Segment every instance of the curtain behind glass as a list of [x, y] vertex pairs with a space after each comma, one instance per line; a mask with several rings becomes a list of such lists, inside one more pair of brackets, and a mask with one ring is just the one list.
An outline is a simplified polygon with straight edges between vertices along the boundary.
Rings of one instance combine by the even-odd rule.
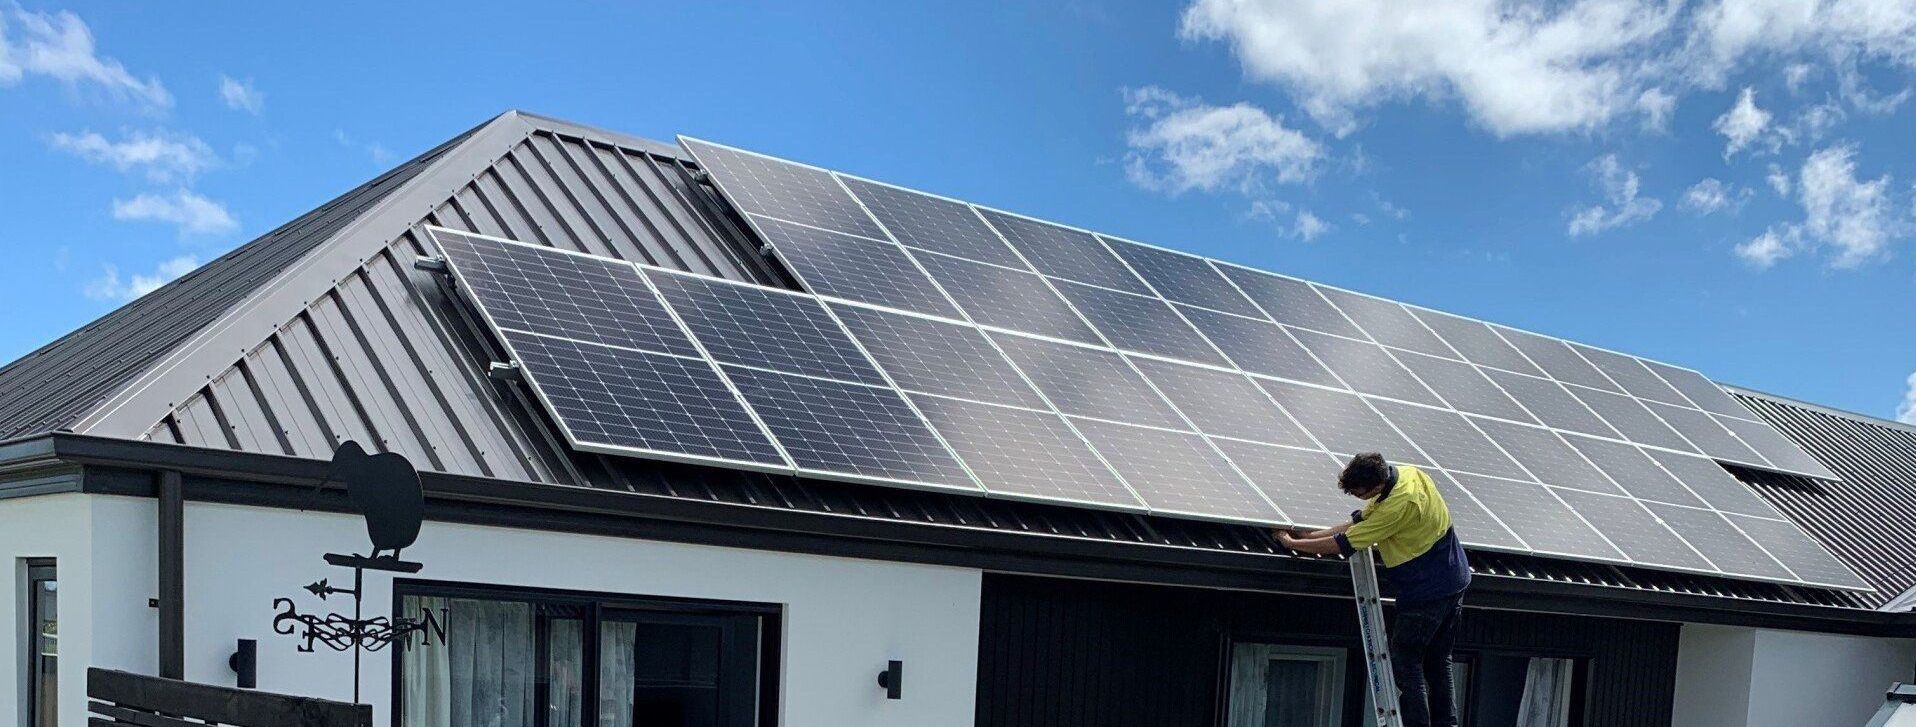
[[582, 677], [583, 673], [583, 632], [581, 620], [573, 619], [555, 619], [549, 620], [547, 677], [548, 707], [548, 727], [581, 727], [583, 712]]
[[1266, 709], [1265, 685], [1268, 679], [1268, 670], [1272, 649], [1269, 645], [1255, 644], [1239, 644], [1234, 647], [1231, 674], [1229, 700], [1229, 727], [1261, 727]]
[[[416, 633], [408, 637], [402, 660], [402, 726], [407, 727], [451, 727], [450, 644], [437, 643], [423, 633]], [[447, 598], [407, 596], [403, 602], [403, 614], [406, 618], [419, 620], [429, 611], [437, 617], [447, 606]]]
[[403, 698], [402, 727], [531, 727], [534, 721], [536, 674], [533, 608], [529, 604], [480, 600], [407, 597], [404, 610], [407, 617], [420, 617], [425, 609], [445, 609], [446, 643], [414, 643], [403, 658], [402, 679]]
[[1528, 661], [1526, 679], [1518, 714], [1517, 727], [1565, 727], [1568, 723], [1574, 661], [1567, 659], [1545, 658], [1533, 658]]
[[1317, 727], [1323, 723], [1318, 713], [1321, 689], [1322, 663], [1314, 660], [1276, 659], [1267, 662], [1268, 670], [1266, 685], [1266, 706], [1263, 727]]
[[637, 622], [601, 621], [599, 696], [600, 727], [634, 727], [633, 720], [636, 680], [636, 652]]

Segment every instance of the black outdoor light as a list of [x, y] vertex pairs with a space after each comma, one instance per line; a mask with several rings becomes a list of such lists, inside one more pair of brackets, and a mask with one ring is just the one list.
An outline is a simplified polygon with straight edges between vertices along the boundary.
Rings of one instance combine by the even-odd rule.
[[257, 688], [257, 641], [253, 639], [238, 639], [235, 652], [229, 656], [229, 667], [237, 674], [237, 687], [249, 689]]
[[893, 700], [902, 699], [902, 660], [890, 660], [886, 669], [877, 675], [877, 683], [885, 689], [887, 698]]

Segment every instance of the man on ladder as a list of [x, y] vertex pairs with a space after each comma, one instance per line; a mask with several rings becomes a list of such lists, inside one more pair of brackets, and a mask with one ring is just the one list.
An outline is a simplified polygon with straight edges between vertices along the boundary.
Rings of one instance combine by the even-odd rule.
[[1462, 613], [1462, 600], [1470, 579], [1470, 570], [1443, 499], [1429, 474], [1413, 466], [1389, 464], [1379, 453], [1363, 453], [1353, 458], [1340, 475], [1338, 485], [1343, 492], [1367, 502], [1350, 522], [1323, 530], [1276, 533], [1281, 543], [1292, 550], [1322, 555], [1341, 554], [1347, 556], [1375, 546], [1384, 561], [1384, 572], [1396, 589], [1396, 615], [1389, 630], [1390, 669], [1401, 692], [1400, 710], [1404, 727], [1455, 727], [1458, 721], [1452, 695], [1451, 651]]

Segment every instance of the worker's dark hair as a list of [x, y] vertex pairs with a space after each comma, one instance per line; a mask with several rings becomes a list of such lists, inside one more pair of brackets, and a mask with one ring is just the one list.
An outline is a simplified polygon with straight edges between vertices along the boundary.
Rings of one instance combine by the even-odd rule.
[[1347, 494], [1355, 494], [1383, 484], [1389, 479], [1390, 466], [1381, 454], [1373, 452], [1356, 454], [1345, 467], [1338, 479], [1338, 487]]

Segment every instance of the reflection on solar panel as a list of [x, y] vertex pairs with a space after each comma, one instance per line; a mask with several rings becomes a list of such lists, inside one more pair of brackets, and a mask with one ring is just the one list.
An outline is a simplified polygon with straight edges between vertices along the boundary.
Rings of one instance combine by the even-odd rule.
[[615, 348], [505, 329], [503, 338], [539, 395], [555, 413], [573, 447], [606, 453], [648, 456], [687, 461], [718, 461], [781, 469], [787, 468], [777, 449], [705, 360]]
[[977, 491], [978, 486], [894, 389], [726, 365], [722, 368], [802, 472], [845, 479], [870, 479], [888, 483]]
[[647, 277], [715, 361], [879, 386], [885, 383], [883, 378], [816, 298], [759, 287], [648, 268]]
[[1748, 536], [1763, 546], [1773, 558], [1792, 571], [1797, 578], [1808, 582], [1841, 587], [1866, 588], [1869, 584], [1794, 524], [1786, 521], [1756, 518], [1732, 514], [1727, 518]]
[[[824, 295], [881, 374], [872, 388], [902, 387], [931, 408], [967, 412], [935, 426], [950, 446], [992, 493], [1263, 523], [1286, 517], [1285, 486], [1274, 472], [1319, 471], [1335, 454], [1380, 450], [1393, 459], [1459, 473], [1458, 521], [1472, 544], [1705, 572], [1713, 568], [1638, 504], [1643, 501], [1766, 514], [1774, 512], [1709, 459], [1829, 475], [1709, 381], [1688, 370], [998, 211], [700, 143], [688, 142], [717, 186], [811, 292]], [[1057, 447], [1077, 440], [1098, 464], [1062, 487], [1007, 463], [1039, 456], [991, 436], [1004, 427], [1049, 434]], [[717, 347], [712, 356], [760, 356], [755, 366], [779, 371], [800, 366], [765, 344]], [[1630, 552], [1617, 552], [1565, 500], [1585, 503], [1593, 518], [1615, 519]], [[1294, 519], [1335, 517], [1328, 503], [1297, 505]], [[1095, 483], [1100, 470], [1124, 487], [1125, 498]], [[1497, 521], [1497, 513], [1530, 513], [1522, 526]], [[853, 376], [813, 370], [836, 385]], [[995, 476], [1025, 484], [1008, 488], [988, 481]]]
[[1284, 512], [1292, 524], [1325, 527], [1349, 521], [1353, 501], [1336, 488], [1336, 482], [1343, 465], [1323, 451], [1312, 449], [1298, 449], [1225, 439], [1212, 441], [1269, 500], [1283, 503]]
[[1466, 545], [1524, 552], [1530, 552], [1529, 546], [1497, 520], [1458, 484], [1455, 477], [1439, 470], [1429, 470], [1450, 512], [1454, 528], [1460, 540]]
[[495, 326], [594, 343], [686, 356], [699, 354], [630, 264], [550, 248], [504, 241], [435, 228], [432, 235], [468, 292]]
[[1260, 523], [1283, 522], [1287, 519], [1236, 473], [1229, 464], [1199, 435], [1092, 420], [1077, 420], [1072, 423], [1154, 511], [1217, 519]]
[[911, 397], [919, 410], [991, 493], [1015, 497], [1141, 510], [1145, 506], [1110, 470], [1075, 432], [1056, 414], [923, 395]]
[[947, 317], [958, 317], [958, 312], [931, 281], [900, 248], [890, 244], [767, 218], [757, 218], [756, 223], [800, 280], [817, 294]]
[[1686, 541], [1724, 573], [1762, 579], [1793, 580], [1793, 574], [1727, 521], [1724, 515], [1707, 510], [1652, 503], [1647, 503], [1651, 510], [1671, 528], [1683, 536]]

